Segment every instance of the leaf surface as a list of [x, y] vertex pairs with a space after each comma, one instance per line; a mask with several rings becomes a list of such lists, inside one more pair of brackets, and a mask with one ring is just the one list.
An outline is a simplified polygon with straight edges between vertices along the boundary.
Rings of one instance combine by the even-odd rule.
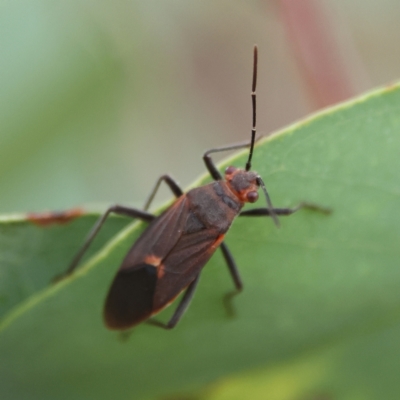
[[[232, 398], [226, 395], [237, 381], [251, 398], [264, 398], [266, 391], [271, 399], [333, 398], [390, 399], [400, 391], [399, 379], [393, 379], [393, 372], [400, 369], [400, 343], [397, 339], [400, 319], [400, 271], [399, 267], [400, 211], [398, 206], [400, 191], [400, 86], [395, 84], [311, 117], [259, 142], [255, 150], [253, 165], [265, 181], [274, 205], [278, 207], [293, 206], [305, 200], [332, 208], [332, 216], [303, 210], [290, 217], [282, 217], [279, 231], [268, 218], [237, 218], [227, 236], [226, 241], [235, 257], [244, 281], [244, 291], [234, 299], [237, 315], [234, 319], [227, 316], [222, 303], [223, 296], [234, 286], [219, 251], [205, 267], [193, 304], [175, 330], [166, 331], [143, 324], [137, 327], [127, 339], [105, 329], [102, 323], [102, 307], [108, 287], [122, 259], [143, 228], [142, 224], [133, 224], [121, 232], [69, 279], [38, 292], [21, 303], [5, 316], [0, 331], [0, 387], [5, 398], [60, 399], [80, 398], [87, 399], [142, 399], [196, 391], [213, 382], [222, 382], [202, 395], [213, 399]], [[244, 152], [223, 163], [244, 166], [246, 156]], [[54, 261], [54, 243], [46, 248], [38, 248]], [[173, 310], [169, 308], [158, 316], [165, 321]], [[31, 266], [41, 275], [40, 264]], [[17, 260], [19, 250], [16, 244], [13, 249]], [[258, 377], [262, 384], [250, 383]], [[256, 206], [263, 206], [262, 195]]]

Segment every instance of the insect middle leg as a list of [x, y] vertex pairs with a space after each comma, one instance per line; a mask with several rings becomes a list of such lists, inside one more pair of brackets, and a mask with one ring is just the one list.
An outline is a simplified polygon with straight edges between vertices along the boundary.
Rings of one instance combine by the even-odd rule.
[[243, 288], [243, 284], [241, 279], [240, 274], [235, 261], [227, 245], [223, 241], [220, 246], [222, 252], [230, 273], [235, 285], [235, 289], [227, 293], [224, 297], [224, 305], [229, 316], [235, 316], [235, 310], [232, 301], [233, 301], [233, 297], [237, 295], [241, 292]]
[[156, 183], [147, 200], [143, 208], [145, 212], [146, 211], [147, 211], [157, 192], [162, 182], [164, 181], [168, 186], [176, 197], [179, 198], [182, 194], [183, 196], [183, 192], [182, 190], [174, 179], [169, 175], [165, 174], [165, 175], [160, 176]]
[[[227, 311], [228, 315], [235, 315], [234, 308], [232, 302], [233, 297], [240, 293], [243, 287], [242, 281], [240, 277], [239, 271], [232, 255], [226, 244], [223, 241], [220, 246], [222, 252], [235, 285], [235, 290], [232, 291], [226, 294], [224, 298], [224, 304]], [[203, 156], [203, 159], [208, 170], [212, 177], [216, 180], [222, 180], [222, 176], [211, 158], [210, 154], [218, 152], [233, 150], [250, 147], [251, 142], [246, 142], [212, 149], [208, 150]], [[261, 136], [257, 138], [258, 141], [261, 137]]]

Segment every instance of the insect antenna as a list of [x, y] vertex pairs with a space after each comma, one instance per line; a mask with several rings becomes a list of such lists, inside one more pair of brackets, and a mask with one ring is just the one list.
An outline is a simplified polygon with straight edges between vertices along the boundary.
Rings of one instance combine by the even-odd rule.
[[[256, 133], [256, 91], [257, 77], [258, 55], [258, 48], [256, 44], [254, 47], [253, 69], [252, 90], [251, 96], [252, 100], [252, 120], [251, 141], [248, 161], [245, 168], [248, 172], [251, 168], [251, 162], [254, 148]], [[271, 216], [276, 226], [279, 227], [280, 225], [277, 216], [274, 211], [272, 203], [263, 181], [259, 175], [257, 179], [259, 185], [262, 189], [264, 193], [266, 200], [270, 216]]]
[[252, 90], [251, 96], [252, 100], [252, 123], [251, 138], [251, 142], [248, 160], [246, 164], [245, 170], [248, 171], [251, 169], [251, 161], [253, 153], [254, 146], [256, 133], [256, 93], [257, 75], [258, 53], [258, 48], [256, 44], [254, 47], [253, 69]]
[[269, 212], [269, 214], [273, 220], [275, 224], [279, 229], [280, 225], [280, 224], [276, 214], [275, 214], [273, 206], [265, 185], [261, 177], [259, 176], [258, 175], [257, 180], [264, 193], [266, 200]]

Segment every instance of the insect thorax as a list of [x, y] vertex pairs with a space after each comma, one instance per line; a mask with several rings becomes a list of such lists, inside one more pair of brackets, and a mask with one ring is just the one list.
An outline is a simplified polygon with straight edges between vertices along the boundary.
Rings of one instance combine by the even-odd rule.
[[194, 213], [199, 220], [204, 224], [206, 228], [218, 230], [221, 233], [225, 233], [229, 228], [233, 220], [238, 214], [243, 206], [243, 203], [239, 201], [237, 197], [233, 194], [224, 181], [216, 181], [216, 182], [197, 188], [193, 189], [187, 193], [190, 206], [190, 211]]

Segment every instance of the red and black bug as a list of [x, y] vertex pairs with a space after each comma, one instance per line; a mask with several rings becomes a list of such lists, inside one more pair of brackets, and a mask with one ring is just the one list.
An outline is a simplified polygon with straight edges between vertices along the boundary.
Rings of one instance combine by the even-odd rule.
[[[128, 252], [111, 285], [104, 305], [104, 322], [109, 329], [124, 330], [132, 327], [158, 313], [172, 302], [182, 291], [186, 291], [168, 324], [156, 322], [161, 327], [172, 328], [176, 325], [188, 307], [196, 289], [201, 271], [218, 247], [220, 247], [238, 292], [242, 289], [242, 282], [235, 262], [224, 240], [224, 236], [237, 216], [270, 216], [278, 226], [277, 215], [289, 215], [302, 207], [317, 208], [304, 203], [294, 208], [273, 208], [264, 183], [258, 173], [250, 171], [256, 133], [256, 106], [257, 48], [255, 45], [253, 66], [252, 97], [253, 121], [250, 142], [213, 149], [206, 152], [203, 157], [206, 166], [215, 182], [191, 190], [185, 194], [174, 180], [168, 174], [160, 177], [143, 210], [129, 208], [118, 205], [110, 207], [95, 225], [65, 274], [71, 274], [110, 213], [114, 213], [140, 219], [150, 224]], [[221, 175], [209, 154], [217, 152], [237, 149], [249, 147], [249, 154], [245, 169], [241, 169], [231, 166], [225, 170], [225, 180]], [[159, 216], [154, 216], [146, 211], [163, 180], [178, 199]], [[258, 191], [261, 187], [269, 207], [241, 211], [245, 203], [255, 203], [258, 199]]]

